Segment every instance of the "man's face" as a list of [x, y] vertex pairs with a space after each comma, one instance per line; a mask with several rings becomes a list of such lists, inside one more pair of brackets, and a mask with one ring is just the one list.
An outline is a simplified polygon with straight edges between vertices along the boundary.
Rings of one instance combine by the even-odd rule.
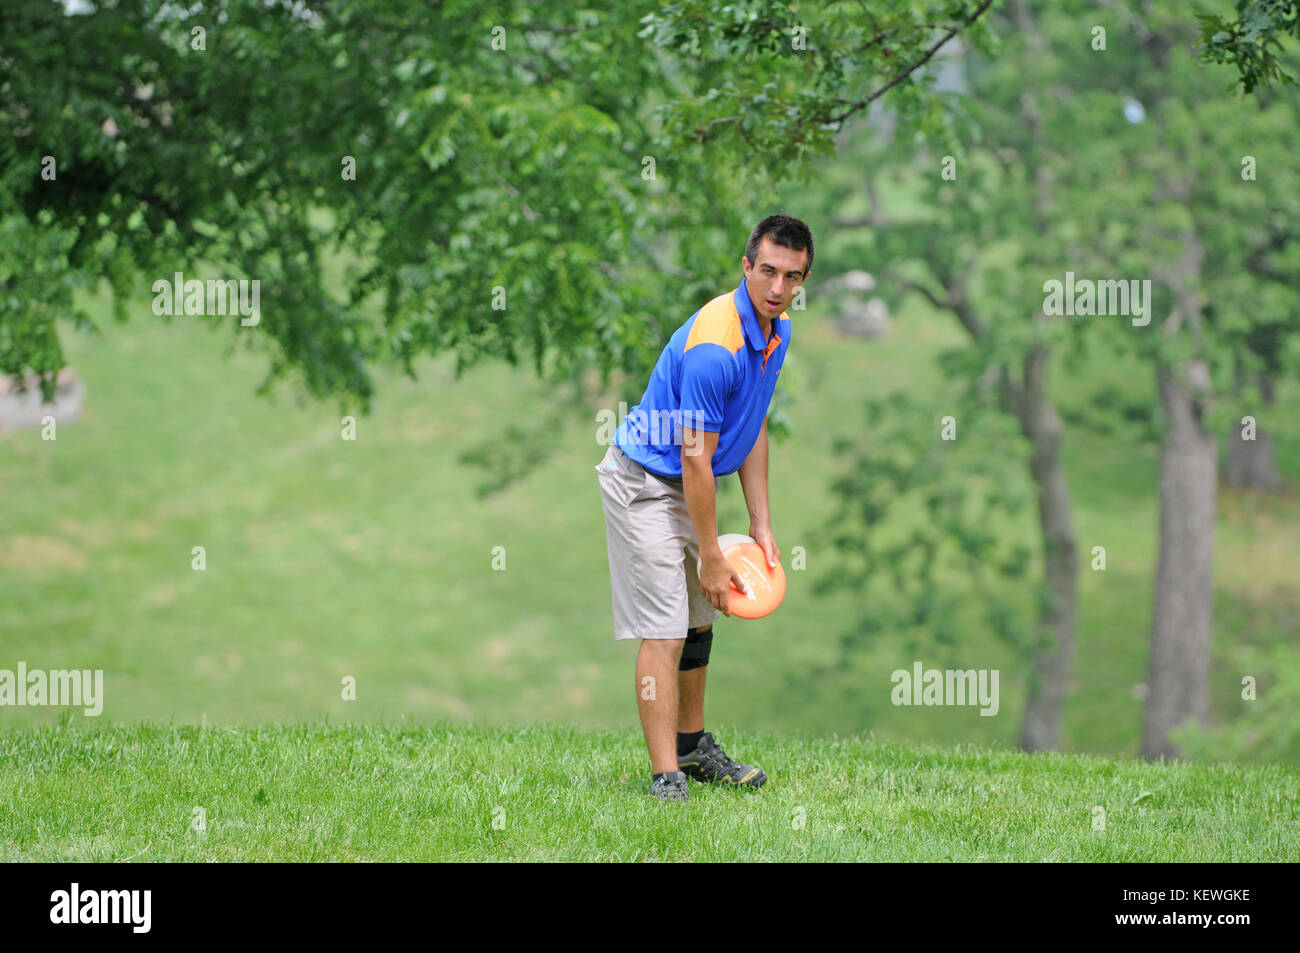
[[755, 262], [751, 262], [742, 255], [747, 290], [756, 313], [763, 320], [773, 320], [789, 307], [798, 288], [806, 278], [807, 250], [796, 251], [777, 244], [765, 236], [760, 243]]

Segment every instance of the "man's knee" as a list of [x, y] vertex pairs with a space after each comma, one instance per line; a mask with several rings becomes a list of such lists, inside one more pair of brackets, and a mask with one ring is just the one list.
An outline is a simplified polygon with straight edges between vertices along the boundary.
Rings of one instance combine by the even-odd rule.
[[643, 638], [641, 642], [641, 651], [672, 661], [676, 661], [683, 650], [685, 639]]
[[712, 624], [688, 630], [683, 647], [679, 667], [679, 671], [688, 671], [707, 666], [711, 649], [712, 633]]

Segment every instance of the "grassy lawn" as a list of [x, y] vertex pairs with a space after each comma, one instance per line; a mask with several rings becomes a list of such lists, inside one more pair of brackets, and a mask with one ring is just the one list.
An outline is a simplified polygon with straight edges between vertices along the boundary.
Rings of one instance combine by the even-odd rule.
[[319, 723], [257, 728], [140, 725], [105, 728], [51, 727], [8, 732], [0, 768], [0, 861], [416, 860], [1011, 861], [1293, 861], [1300, 857], [1300, 775], [1279, 766], [1159, 764], [1081, 755], [1038, 755], [972, 746], [944, 747], [879, 742], [859, 736], [802, 742], [777, 734], [721, 729], [724, 747], [767, 770], [771, 780], [759, 791], [719, 789], [691, 782], [689, 804], [651, 800], [640, 737], [629, 731], [592, 731], [569, 725], [489, 726], [324, 725]]

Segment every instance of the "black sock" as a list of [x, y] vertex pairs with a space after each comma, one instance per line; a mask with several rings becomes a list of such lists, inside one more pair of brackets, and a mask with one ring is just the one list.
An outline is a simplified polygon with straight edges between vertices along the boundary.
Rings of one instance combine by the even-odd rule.
[[703, 729], [697, 732], [677, 733], [677, 752], [679, 756], [685, 755], [694, 749], [701, 739], [704, 733]]
[[666, 772], [664, 773], [654, 773], [652, 776], [652, 782], [658, 781], [664, 777], [669, 773], [674, 773], [672, 772]]

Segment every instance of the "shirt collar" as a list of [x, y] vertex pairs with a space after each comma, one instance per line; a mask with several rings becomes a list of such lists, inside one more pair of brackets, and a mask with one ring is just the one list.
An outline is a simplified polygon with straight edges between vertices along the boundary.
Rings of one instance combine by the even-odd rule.
[[[736, 290], [733, 295], [735, 305], [740, 316], [746, 340], [753, 349], [761, 352], [766, 350], [768, 346], [768, 340], [764, 339], [761, 324], [758, 319], [747, 291], [746, 280], [742, 278], [741, 284]], [[780, 319], [779, 315], [772, 321], [772, 333], [775, 337]]]

